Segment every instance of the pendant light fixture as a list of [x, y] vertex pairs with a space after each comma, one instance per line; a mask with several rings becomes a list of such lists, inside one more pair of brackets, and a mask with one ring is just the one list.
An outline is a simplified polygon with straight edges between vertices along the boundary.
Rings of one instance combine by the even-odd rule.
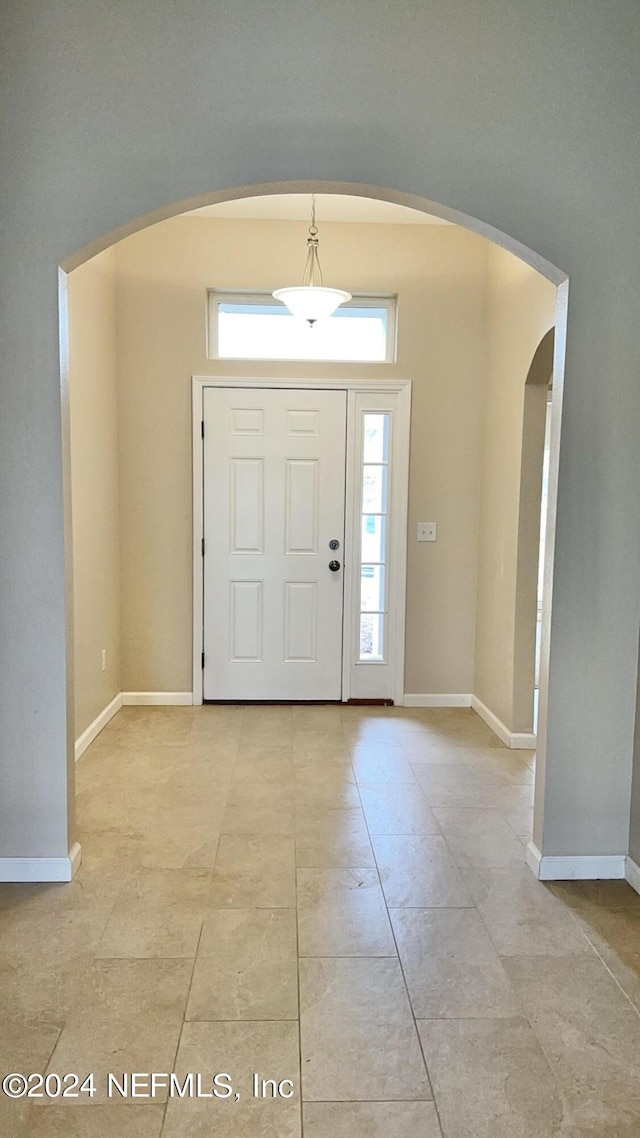
[[338, 306], [351, 299], [351, 294], [344, 290], [325, 287], [318, 252], [319, 240], [315, 217], [316, 208], [314, 195], [312, 195], [311, 220], [307, 242], [308, 252], [301, 285], [279, 289], [272, 293], [273, 297], [286, 305], [292, 315], [306, 320], [312, 328], [317, 320], [331, 316]]

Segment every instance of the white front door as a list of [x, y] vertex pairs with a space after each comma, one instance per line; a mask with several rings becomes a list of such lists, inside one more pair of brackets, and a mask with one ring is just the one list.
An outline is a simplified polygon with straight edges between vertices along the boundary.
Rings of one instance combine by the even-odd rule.
[[204, 663], [203, 690], [204, 700], [339, 700], [341, 696], [343, 605], [343, 563], [345, 500], [346, 391], [208, 388], [204, 389]]

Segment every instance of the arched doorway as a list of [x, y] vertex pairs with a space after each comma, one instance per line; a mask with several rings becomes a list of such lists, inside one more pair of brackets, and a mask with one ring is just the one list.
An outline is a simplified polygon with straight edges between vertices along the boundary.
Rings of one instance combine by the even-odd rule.
[[513, 693], [513, 731], [536, 734], [537, 716], [534, 712], [541, 670], [542, 608], [544, 566], [538, 566], [541, 538], [541, 508], [544, 496], [544, 524], [546, 528], [548, 482], [543, 488], [543, 470], [548, 411], [550, 407], [549, 392], [552, 386], [555, 328], [550, 328], [538, 345], [525, 380], [516, 587], [514, 627]]
[[[224, 191], [181, 202], [141, 218], [98, 240], [85, 247], [61, 266], [63, 274], [77, 267], [90, 257], [122, 238], [179, 213], [213, 203], [245, 197], [263, 196], [278, 193], [337, 193], [388, 201], [442, 217], [490, 239], [542, 273], [555, 285], [562, 286], [566, 280], [563, 274], [514, 241], [485, 225], [455, 211], [420, 198], [394, 191], [356, 184], [316, 182], [270, 183], [258, 186], [245, 186], [232, 191]], [[564, 310], [561, 290], [557, 320], [562, 323]], [[66, 282], [62, 278], [62, 292]], [[63, 375], [67, 371], [63, 365]], [[557, 442], [560, 435], [556, 432]]]

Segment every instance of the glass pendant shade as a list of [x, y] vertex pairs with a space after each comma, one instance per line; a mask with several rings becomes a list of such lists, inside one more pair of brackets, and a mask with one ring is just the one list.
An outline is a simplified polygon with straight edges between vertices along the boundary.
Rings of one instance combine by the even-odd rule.
[[272, 293], [274, 298], [284, 303], [291, 313], [295, 316], [306, 320], [311, 323], [332, 315], [339, 305], [351, 299], [351, 294], [344, 290], [318, 286], [303, 286], [280, 288]]
[[324, 286], [318, 251], [318, 231], [315, 221], [315, 195], [312, 196], [311, 224], [307, 241], [307, 257], [301, 285], [277, 289], [272, 294], [275, 299], [285, 304], [293, 316], [306, 320], [312, 327], [317, 320], [330, 317], [339, 305], [351, 300], [351, 294], [344, 290]]

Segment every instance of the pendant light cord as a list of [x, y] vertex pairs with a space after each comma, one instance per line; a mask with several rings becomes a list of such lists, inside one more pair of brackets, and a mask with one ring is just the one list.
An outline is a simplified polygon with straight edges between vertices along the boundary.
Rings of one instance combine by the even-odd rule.
[[323, 288], [323, 274], [319, 258], [318, 245], [319, 247], [318, 230], [316, 223], [316, 201], [315, 194], [312, 195], [311, 216], [311, 223], [309, 229], [309, 236], [307, 240], [308, 251], [307, 258], [303, 274], [302, 285], [308, 287], [317, 287], [316, 272], [319, 279], [319, 286]]

